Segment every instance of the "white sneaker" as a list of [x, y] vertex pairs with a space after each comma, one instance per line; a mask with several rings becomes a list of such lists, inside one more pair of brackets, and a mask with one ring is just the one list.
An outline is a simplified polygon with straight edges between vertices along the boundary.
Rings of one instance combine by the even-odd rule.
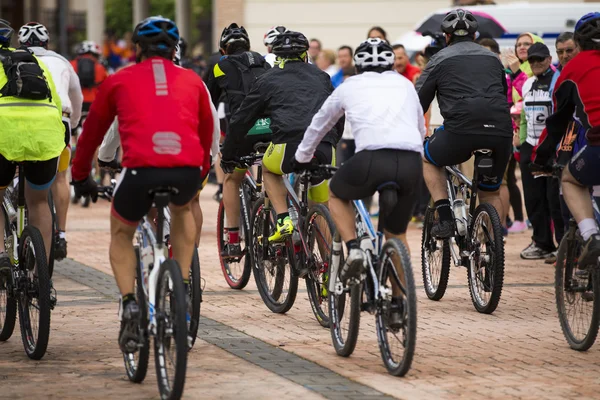
[[345, 263], [342, 269], [340, 277], [342, 281], [347, 284], [352, 279], [359, 281], [361, 280], [361, 276], [366, 270], [367, 261], [365, 252], [359, 248], [354, 248], [350, 250]]

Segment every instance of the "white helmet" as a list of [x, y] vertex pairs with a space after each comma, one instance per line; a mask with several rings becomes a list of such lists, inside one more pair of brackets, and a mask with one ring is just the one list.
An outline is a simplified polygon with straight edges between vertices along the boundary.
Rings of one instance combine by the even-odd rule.
[[283, 26], [275, 26], [270, 29], [265, 33], [264, 37], [263, 42], [265, 46], [270, 46], [278, 35], [287, 31], [287, 29]]
[[18, 35], [18, 39], [20, 44], [28, 47], [47, 47], [49, 39], [49, 34], [47, 28], [43, 25], [39, 23], [35, 22], [30, 22], [20, 28]]
[[101, 52], [101, 50], [99, 46], [93, 41], [83, 41], [80, 46], [78, 50], [78, 54], [81, 55], [89, 53], [93, 54], [97, 56], [100, 56]]
[[360, 71], [364, 71], [382, 69], [390, 69], [394, 66], [395, 57], [393, 49], [387, 42], [378, 38], [370, 38], [361, 43], [355, 51], [354, 59], [356, 67]]

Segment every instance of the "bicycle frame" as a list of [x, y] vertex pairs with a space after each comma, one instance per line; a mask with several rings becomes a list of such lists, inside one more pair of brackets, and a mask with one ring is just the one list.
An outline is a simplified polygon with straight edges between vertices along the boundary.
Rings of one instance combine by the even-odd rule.
[[[16, 231], [11, 232], [12, 246], [12, 254], [11, 254], [13, 266], [17, 267], [19, 263], [18, 254], [18, 243], [25, 227], [25, 208], [26, 206], [24, 190], [25, 192], [25, 182], [17, 178], [13, 179], [12, 183], [15, 184], [15, 180], [17, 181], [16, 188], [18, 193], [16, 209], [17, 207]], [[3, 205], [5, 208], [6, 214], [8, 217], [8, 213], [3, 201]], [[10, 198], [5, 200], [6, 201], [11, 202]], [[7, 237], [10, 232], [6, 232]], [[11, 227], [10, 221], [7, 221]], [[19, 167], [22, 168], [22, 163]]]

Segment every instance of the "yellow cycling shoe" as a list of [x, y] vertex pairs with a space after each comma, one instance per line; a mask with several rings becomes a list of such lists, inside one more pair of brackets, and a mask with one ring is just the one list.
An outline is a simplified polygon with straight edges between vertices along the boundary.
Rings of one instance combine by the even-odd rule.
[[292, 221], [290, 217], [286, 217], [281, 223], [277, 222], [277, 228], [275, 231], [268, 239], [269, 242], [282, 242], [286, 240], [293, 232], [294, 227]]

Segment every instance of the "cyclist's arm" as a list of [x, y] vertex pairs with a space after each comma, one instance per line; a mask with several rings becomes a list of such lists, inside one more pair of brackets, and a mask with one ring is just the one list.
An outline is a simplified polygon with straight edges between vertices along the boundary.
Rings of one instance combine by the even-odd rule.
[[416, 102], [417, 117], [416, 115], [418, 127], [421, 137], [423, 141], [427, 133], [427, 127], [425, 119], [425, 114], [422, 109], [418, 95], [413, 87], [407, 90], [408, 95], [415, 104]]
[[436, 64], [434, 60], [430, 60], [417, 81], [416, 86], [416, 90], [418, 94], [420, 100], [421, 106], [423, 110], [428, 110], [433, 100], [434, 100], [437, 88], [437, 81], [436, 74], [437, 76]]
[[110, 162], [114, 160], [117, 152], [117, 150], [120, 145], [120, 137], [118, 129], [118, 120], [115, 118], [103, 140], [98, 152], [98, 159], [105, 162]]
[[74, 127], [78, 126], [81, 117], [82, 111], [83, 100], [83, 96], [80, 84], [79, 79], [73, 68], [70, 63], [67, 63], [68, 67], [69, 90], [68, 91], [69, 98], [71, 101], [71, 114], [70, 118], [71, 126]]
[[[214, 164], [216, 157], [219, 153], [220, 136], [220, 123], [217, 110], [216, 110], [215, 106], [211, 100], [210, 104], [213, 121], [213, 138], [211, 148], [212, 160]], [[203, 83], [207, 91], [206, 84]]]
[[342, 104], [340, 93], [343, 91], [341, 86], [329, 96], [323, 104], [318, 112], [314, 116], [310, 125], [307, 129], [301, 142], [295, 154], [296, 160], [301, 163], [307, 163], [311, 160], [318, 145], [326, 134], [340, 121], [344, 115], [344, 110]]
[[222, 90], [218, 80], [219, 78], [224, 79], [225, 73], [220, 69], [218, 62], [208, 73], [208, 77], [206, 85], [210, 94], [211, 99], [213, 104], [216, 108], [220, 101]]

